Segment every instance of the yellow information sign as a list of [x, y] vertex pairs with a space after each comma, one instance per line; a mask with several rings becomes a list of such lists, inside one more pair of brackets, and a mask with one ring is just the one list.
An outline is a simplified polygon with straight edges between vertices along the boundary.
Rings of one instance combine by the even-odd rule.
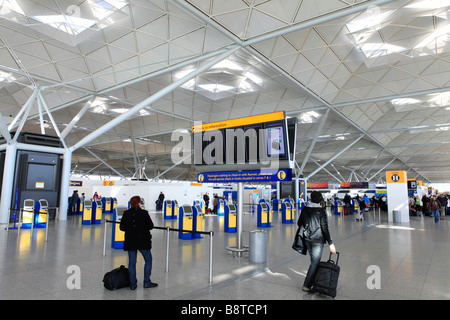
[[193, 133], [206, 131], [210, 130], [214, 130], [230, 128], [237, 127], [254, 124], [281, 120], [285, 119], [284, 111], [276, 112], [258, 115], [246, 117], [227, 120], [221, 121], [192, 126], [191, 129]]
[[387, 183], [406, 183], [407, 181], [407, 175], [406, 171], [387, 171], [386, 174], [386, 179]]

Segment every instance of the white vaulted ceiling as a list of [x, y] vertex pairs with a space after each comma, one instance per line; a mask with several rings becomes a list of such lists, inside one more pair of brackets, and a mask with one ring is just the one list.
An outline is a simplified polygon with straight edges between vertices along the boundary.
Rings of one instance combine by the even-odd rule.
[[[309, 181], [330, 182], [363, 180], [382, 181], [386, 170], [408, 170], [408, 177], [429, 182], [449, 182], [450, 176], [450, 0], [375, 0], [369, 1], [337, 0], [64, 0], [2, 0], [0, 4], [0, 111], [7, 124], [11, 123], [36, 89], [40, 91], [60, 131], [64, 130], [90, 99], [91, 105], [65, 139], [67, 146], [72, 146], [111, 120], [218, 56], [237, 46], [238, 50], [206, 71], [166, 94], [91, 142], [73, 153], [73, 170], [78, 173], [133, 176], [136, 162], [147, 158], [146, 172], [149, 179], [172, 167], [171, 152], [177, 141], [171, 141], [172, 130], [189, 128], [195, 121], [210, 122], [283, 110], [299, 120], [297, 136], [297, 162], [305, 178], [345, 148], [350, 147], [312, 177]], [[39, 117], [39, 106], [36, 101], [32, 106], [23, 130], [36, 133], [57, 134], [45, 111], [42, 126]], [[181, 163], [162, 175], [166, 179], [192, 180], [196, 178], [195, 167]], [[111, 168], [101, 163], [97, 157], [105, 161]]]

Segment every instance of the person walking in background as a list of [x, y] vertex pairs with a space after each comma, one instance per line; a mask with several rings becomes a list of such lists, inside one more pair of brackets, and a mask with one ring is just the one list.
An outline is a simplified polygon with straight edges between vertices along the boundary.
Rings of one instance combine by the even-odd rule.
[[317, 267], [321, 259], [325, 242], [329, 243], [329, 249], [331, 253], [336, 254], [336, 248], [332, 240], [328, 227], [327, 215], [325, 209], [320, 206], [320, 203], [323, 202], [323, 197], [321, 193], [317, 191], [312, 191], [311, 196], [310, 203], [302, 209], [297, 225], [300, 227], [300, 232], [304, 235], [305, 245], [310, 256], [311, 262], [301, 290], [308, 292], [312, 291], [312, 287], [314, 283], [314, 279]]
[[158, 284], [151, 282], [150, 278], [152, 267], [152, 256], [151, 252], [152, 242], [152, 237], [150, 232], [154, 227], [153, 221], [151, 219], [148, 211], [141, 209], [141, 199], [139, 196], [135, 196], [130, 199], [130, 209], [125, 211], [120, 222], [120, 230], [125, 232], [124, 245], [124, 251], [128, 251], [129, 263], [128, 267], [130, 279], [130, 287], [133, 291], [137, 286], [136, 272], [137, 252], [139, 249], [145, 261], [144, 270], [144, 288], [149, 288], [156, 287]]
[[439, 219], [441, 207], [441, 203], [437, 200], [435, 195], [432, 195], [430, 201], [431, 216], [433, 216], [435, 217], [435, 221], [436, 223], [439, 222]]

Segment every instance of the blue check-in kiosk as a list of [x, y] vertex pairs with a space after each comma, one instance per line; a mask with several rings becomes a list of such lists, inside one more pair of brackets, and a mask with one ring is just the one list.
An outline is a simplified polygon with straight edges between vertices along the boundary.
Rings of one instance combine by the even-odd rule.
[[84, 202], [84, 209], [82, 215], [82, 225], [91, 225], [92, 221], [92, 205], [93, 201], [89, 199], [86, 199]]
[[92, 207], [91, 224], [100, 224], [102, 219], [102, 213], [103, 209], [102, 208], [102, 204], [101, 200], [97, 199], [95, 199], [92, 203]]
[[224, 232], [231, 233], [236, 233], [237, 231], [237, 212], [235, 204], [229, 203], [231, 204], [229, 204], [225, 206], [224, 223]]
[[359, 213], [359, 203], [356, 199], [352, 199], [351, 202], [353, 210], [353, 213]]
[[84, 201], [79, 197], [77, 200], [77, 214], [78, 214], [82, 215], [84, 208]]
[[164, 219], [172, 219], [173, 215], [173, 205], [171, 200], [165, 200], [164, 202], [163, 209], [164, 215]]
[[[113, 223], [112, 235], [111, 240], [111, 247], [115, 249], [123, 249], [124, 238], [125, 236], [125, 232], [120, 230], [120, 223]], [[123, 213], [128, 209], [124, 207], [115, 207], [117, 208], [113, 208], [112, 215], [112, 220], [115, 221], [120, 221], [123, 215]]]
[[112, 213], [112, 198], [108, 197], [103, 197], [101, 200], [102, 206], [102, 210], [103, 214], [108, 214]]
[[219, 199], [218, 202], [217, 214], [220, 216], [224, 216], [225, 211], [224, 206], [225, 208], [225, 202], [226, 204], [225, 200], [221, 199]]
[[31, 228], [31, 223], [32, 225], [34, 215], [35, 207], [35, 201], [32, 199], [28, 199], [24, 200], [24, 203], [22, 211], [22, 223], [21, 227], [27, 229]]
[[273, 200], [272, 198], [271, 204], [272, 202], [272, 207], [274, 212], [280, 212], [281, 210], [281, 204], [282, 204], [280, 200], [281, 199], [274, 198]]
[[45, 228], [48, 220], [48, 204], [47, 200], [43, 199], [41, 199], [35, 203], [35, 216], [34, 227], [37, 228]]
[[[196, 231], [203, 231], [204, 214], [201, 209], [199, 211], [197, 206], [193, 207], [193, 230]], [[192, 238], [195, 239], [202, 238], [201, 234], [192, 234]]]
[[177, 200], [172, 200], [172, 219], [177, 219], [178, 217], [179, 210], [179, 206]]
[[284, 201], [282, 204], [281, 212], [282, 216], [282, 223], [286, 224], [290, 224], [294, 223], [294, 211], [290, 201]]
[[298, 204], [297, 202], [299, 210], [302, 210], [306, 205], [305, 201], [301, 198], [298, 199]]
[[270, 209], [268, 205], [264, 202], [262, 202], [258, 204], [257, 209], [257, 226], [261, 228], [265, 228], [273, 226], [271, 225], [272, 219], [270, 214]]
[[[178, 222], [179, 220], [179, 229], [181, 230], [192, 231], [194, 230], [194, 213], [193, 206], [187, 205], [182, 205], [179, 209]], [[184, 240], [188, 240], [193, 239], [192, 234], [192, 233], [180, 231], [178, 237], [180, 239]]]
[[344, 213], [344, 205], [342, 201], [340, 200], [335, 200], [334, 203], [334, 214], [337, 215], [343, 215]]

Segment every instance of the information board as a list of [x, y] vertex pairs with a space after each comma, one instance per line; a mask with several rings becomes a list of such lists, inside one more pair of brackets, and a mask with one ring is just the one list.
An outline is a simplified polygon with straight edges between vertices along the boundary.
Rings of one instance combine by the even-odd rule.
[[224, 172], [211, 172], [199, 173], [197, 177], [198, 181], [202, 183], [237, 182], [262, 182], [285, 181], [292, 181], [292, 169], [280, 169], [278, 170], [256, 170], [246, 171]]

